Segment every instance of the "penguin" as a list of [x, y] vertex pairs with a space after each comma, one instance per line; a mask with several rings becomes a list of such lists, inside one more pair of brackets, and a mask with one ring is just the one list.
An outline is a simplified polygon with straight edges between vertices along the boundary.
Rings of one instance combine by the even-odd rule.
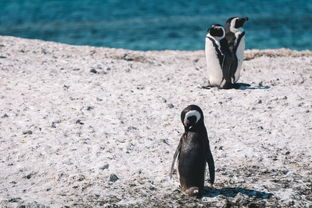
[[179, 144], [174, 154], [172, 163], [170, 171], [170, 178], [172, 178], [173, 171], [176, 158], [178, 157], [178, 169], [180, 184], [182, 191], [187, 194], [191, 196], [201, 197], [203, 193], [205, 176], [206, 162], [208, 163], [209, 167], [210, 178], [209, 183], [213, 184], [215, 180], [215, 169], [213, 157], [210, 149], [207, 131], [205, 127], [204, 121], [204, 117], [201, 108], [196, 105], [190, 105], [181, 112], [181, 120], [185, 131], [180, 139]]
[[243, 28], [244, 22], [248, 21], [248, 17], [242, 17], [244, 18], [236, 17], [230, 17], [226, 22], [224, 26], [225, 32], [225, 37], [227, 41], [230, 52], [235, 55], [236, 63], [232, 65], [230, 74], [232, 83], [236, 83], [240, 77], [240, 73], [244, 56], [245, 44], [245, 33]]
[[234, 55], [230, 52], [227, 41], [225, 38], [225, 32], [224, 27], [218, 24], [214, 24], [208, 29], [208, 33], [205, 39], [205, 52], [207, 65], [208, 75], [209, 87], [217, 87], [221, 88], [228, 89], [232, 87], [231, 76], [230, 72], [233, 64], [236, 60]]

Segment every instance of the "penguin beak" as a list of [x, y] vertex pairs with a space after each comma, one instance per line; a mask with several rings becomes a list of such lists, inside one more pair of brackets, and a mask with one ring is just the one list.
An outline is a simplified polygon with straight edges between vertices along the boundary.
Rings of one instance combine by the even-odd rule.
[[249, 20], [248, 17], [243, 17], [245, 18], [240, 18], [241, 23], [242, 21], [242, 26], [243, 26], [245, 22]]
[[245, 21], [243, 22], [245, 22], [249, 20], [248, 17], [241, 18]]
[[196, 117], [192, 116], [193, 117], [190, 117], [186, 119], [185, 119], [183, 123], [186, 129], [189, 130], [190, 129], [195, 125], [196, 121]]
[[245, 18], [239, 18], [237, 21], [235, 26], [236, 28], [243, 27], [244, 24], [247, 20], [248, 22], [248, 17], [243, 17]]
[[185, 129], [190, 129], [191, 125], [191, 122], [187, 119], [188, 120], [184, 121], [184, 126], [187, 128]]

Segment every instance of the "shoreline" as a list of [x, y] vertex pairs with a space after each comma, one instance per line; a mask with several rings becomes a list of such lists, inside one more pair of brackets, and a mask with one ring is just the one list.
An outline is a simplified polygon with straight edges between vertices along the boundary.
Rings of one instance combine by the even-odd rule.
[[[73, 45], [65, 43], [35, 39], [24, 38], [12, 36], [1, 36], [0, 34], [0, 41], [2, 37], [4, 39], [7, 41], [11, 39], [30, 41], [31, 42], [32, 41], [36, 42], [36, 41], [48, 43], [53, 44], [58, 44], [66, 46], [79, 47], [90, 47], [96, 49], [100, 49], [111, 50], [112, 52], [117, 51], [129, 51], [135, 53], [161, 53], [165, 52], [170, 54], [171, 53], [179, 52], [183, 54], [194, 53], [200, 53], [205, 50], [166, 50], [145, 50], [147, 51], [139, 50], [135, 50], [120, 48], [111, 48], [102, 46], [80, 45]], [[254, 58], [263, 56], [274, 57], [283, 57], [287, 56], [294, 57], [301, 57], [305, 56], [309, 57], [312, 56], [312, 50], [295, 50], [287, 48], [281, 48], [273, 49], [267, 48], [269, 49], [246, 49], [245, 52], [245, 60], [249, 60]]]

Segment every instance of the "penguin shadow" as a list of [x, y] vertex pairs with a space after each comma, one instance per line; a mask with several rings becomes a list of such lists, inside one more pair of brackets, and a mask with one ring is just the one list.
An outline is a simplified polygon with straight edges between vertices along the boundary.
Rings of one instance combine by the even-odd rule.
[[255, 86], [251, 86], [250, 84], [244, 83], [235, 83], [233, 86], [234, 89], [241, 90], [246, 90], [261, 89], [269, 89], [270, 87], [271, 86], [266, 86], [259, 84], [261, 85]]
[[263, 192], [254, 190], [237, 187], [231, 188], [219, 188], [221, 189], [209, 187], [205, 187], [203, 197], [215, 197], [221, 195], [227, 197], [234, 197], [239, 193], [252, 197], [263, 199], [268, 199], [272, 197], [274, 195], [271, 193]]
[[[268, 89], [271, 87], [269, 86], [260, 85], [256, 86], [251, 86], [250, 84], [244, 83], [235, 83], [231, 88], [227, 88], [230, 89], [243, 90], [247, 90], [262, 89]], [[204, 89], [210, 89], [215, 87], [211, 86], [207, 85], [209, 86], [202, 86], [199, 88]]]

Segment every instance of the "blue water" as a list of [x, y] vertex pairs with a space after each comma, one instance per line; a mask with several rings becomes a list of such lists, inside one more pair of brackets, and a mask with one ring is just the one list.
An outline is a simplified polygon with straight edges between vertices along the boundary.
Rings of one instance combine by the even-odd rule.
[[252, 0], [239, 1], [233, 0], [113, 0], [0, 0], [0, 35], [6, 35], [47, 40], [79, 45], [89, 45], [140, 50], [160, 50], [165, 49], [188, 50], [204, 49], [204, 39], [207, 29], [211, 24], [218, 23], [223, 24], [229, 16], [248, 16], [250, 21], [245, 24], [246, 37], [246, 47], [250, 49], [255, 48], [261, 49], [270, 48], [279, 48], [283, 47], [300, 50], [308, 49], [312, 50], [312, 0], [264, 0], [260, 1]]

